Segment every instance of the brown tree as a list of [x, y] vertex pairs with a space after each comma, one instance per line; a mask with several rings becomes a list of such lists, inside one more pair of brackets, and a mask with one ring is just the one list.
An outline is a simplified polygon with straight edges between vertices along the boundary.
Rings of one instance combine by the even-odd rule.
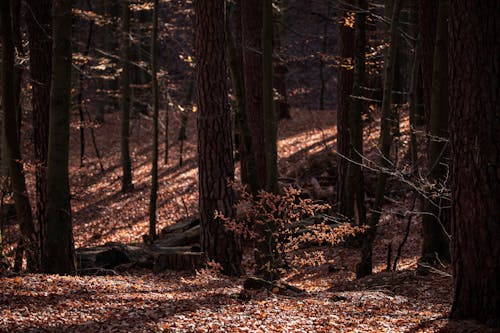
[[50, 98], [50, 112], [48, 158], [47, 165], [47, 218], [44, 230], [44, 247], [42, 259], [43, 270], [48, 273], [65, 274], [75, 273], [75, 258], [72, 228], [72, 220], [68, 171], [69, 145], [69, 130], [71, 103], [71, 80], [72, 48], [71, 37], [72, 21], [71, 0], [59, 0], [53, 2], [52, 14], [53, 20], [53, 37], [52, 80]]
[[51, 14], [52, 0], [29, 0], [27, 3], [26, 18], [29, 43], [30, 69], [32, 89], [32, 115], [34, 143], [34, 149], [36, 168], [36, 217], [38, 222], [40, 247], [43, 252], [43, 239], [41, 231], [44, 229], [46, 218], [46, 173], [48, 150], [49, 115], [51, 80], [52, 70], [51, 66], [52, 58], [52, 19]]
[[245, 110], [252, 139], [252, 148], [255, 159], [257, 172], [258, 188], [264, 188], [266, 183], [267, 174], [265, 140], [265, 118], [263, 108], [263, 93], [262, 84], [263, 80], [262, 57], [262, 47], [263, 9], [262, 0], [246, 0], [241, 2], [242, 45], [243, 51], [243, 66], [245, 97]]
[[[354, 26], [348, 21], [349, 15], [353, 14], [348, 6], [356, 2], [353, 0], [347, 2], [346, 8], [341, 9], [341, 18], [339, 24], [339, 54], [341, 61], [338, 74], [337, 93], [337, 151], [339, 155], [337, 161], [337, 169], [338, 173], [337, 182], [337, 200], [339, 207], [339, 213], [347, 216], [352, 217], [352, 204], [346, 203], [346, 193], [349, 189], [346, 186], [348, 163], [348, 159], [344, 158], [349, 156], [350, 145], [349, 122], [349, 110], [351, 102], [351, 97], [353, 89], [354, 63]], [[366, 52], [363, 48], [362, 53]]]
[[0, 23], [2, 47], [2, 65], [1, 69], [2, 85], [1, 90], [2, 94], [3, 120], [3, 138], [5, 142], [6, 151], [8, 159], [8, 167], [11, 180], [16, 212], [21, 234], [18, 251], [19, 255], [16, 261], [16, 270], [21, 270], [22, 256], [26, 252], [28, 270], [37, 270], [39, 262], [37, 240], [32, 217], [31, 207], [27, 193], [19, 140], [18, 133], [17, 113], [15, 84], [15, 65], [13, 35], [11, 23], [11, 14], [10, 1], [2, 1], [0, 4]]
[[451, 160], [452, 219], [452, 259], [455, 291], [451, 316], [455, 319], [474, 319], [500, 328], [500, 176], [499, 172], [500, 158], [500, 121], [499, 116], [500, 94], [500, 34], [500, 21], [497, 16], [500, 11], [500, 2], [496, 0], [473, 1], [469, 0], [452, 0], [449, 7], [449, 88]]
[[222, 221], [214, 216], [216, 210], [222, 213], [227, 217], [234, 217], [235, 196], [230, 184], [234, 177], [234, 171], [231, 117], [228, 100], [226, 53], [225, 16], [225, 1], [195, 1], [196, 23], [196, 39], [195, 44], [197, 63], [196, 68], [197, 74], [198, 116], [198, 151], [199, 173], [199, 207], [201, 223], [201, 245], [208, 258], [221, 264], [224, 272], [229, 275], [238, 275], [242, 274], [241, 261], [242, 254], [240, 240], [238, 236], [227, 230]]

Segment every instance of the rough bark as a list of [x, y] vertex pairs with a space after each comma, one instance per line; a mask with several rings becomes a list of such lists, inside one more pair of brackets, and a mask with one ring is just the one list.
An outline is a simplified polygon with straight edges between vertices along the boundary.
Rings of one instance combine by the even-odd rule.
[[235, 195], [229, 183], [234, 179], [234, 167], [231, 122], [231, 116], [227, 97], [225, 15], [225, 1], [195, 1], [196, 23], [196, 36], [195, 47], [197, 54], [197, 74], [198, 112], [197, 122], [198, 126], [199, 197], [199, 208], [201, 224], [201, 246], [209, 260], [214, 260], [222, 266], [224, 273], [231, 275], [238, 275], [242, 273], [241, 261], [242, 255], [240, 238], [225, 227], [223, 222], [213, 216], [217, 210], [227, 217], [233, 217], [235, 213], [234, 205], [235, 201]]
[[449, 209], [450, 203], [442, 191], [447, 185], [448, 168], [447, 164], [448, 158], [448, 77], [448, 31], [447, 27], [448, 9], [448, 0], [440, 0], [439, 5], [435, 47], [434, 51], [431, 106], [430, 123], [430, 135], [428, 173], [430, 183], [435, 185], [428, 191], [424, 206], [424, 214], [422, 218], [423, 244], [421, 260], [433, 264], [438, 260], [449, 261], [450, 257], [448, 231], [449, 233]]
[[29, 0], [27, 3], [26, 18], [29, 43], [30, 69], [32, 89], [32, 113], [34, 153], [36, 169], [35, 173], [36, 179], [35, 183], [36, 197], [36, 217], [38, 224], [38, 234], [40, 250], [43, 251], [43, 247], [44, 240], [42, 236], [42, 230], [44, 230], [46, 221], [46, 174], [48, 149], [50, 95], [52, 69], [51, 65], [52, 61], [52, 19], [51, 15], [52, 5], [52, 0]]
[[[347, 180], [347, 173], [349, 162], [345, 157], [349, 157], [350, 143], [349, 120], [349, 112], [350, 104], [354, 102], [350, 100], [353, 90], [354, 66], [355, 36], [354, 27], [349, 25], [345, 20], [350, 14], [350, 7], [346, 6], [346, 8], [342, 8], [340, 15], [343, 19], [340, 19], [339, 26], [339, 55], [341, 58], [341, 63], [339, 70], [337, 88], [337, 151], [339, 155], [337, 159], [337, 170], [338, 174], [337, 181], [337, 194], [338, 212], [343, 215], [352, 218], [353, 214], [352, 209], [352, 203], [347, 203], [346, 197], [346, 192], [351, 190], [346, 186]], [[356, 4], [355, 0], [350, 0], [347, 5], [352, 5]]]
[[133, 188], [132, 181], [132, 171], [130, 155], [130, 90], [130, 54], [131, 50], [130, 29], [130, 13], [129, 0], [123, 1], [122, 16], [122, 55], [123, 59], [122, 63], [121, 86], [122, 91], [121, 130], [121, 155], [122, 177], [122, 183], [121, 192], [127, 192]]
[[500, 92], [500, 34], [500, 21], [497, 16], [500, 11], [500, 2], [493, 0], [478, 1], [462, 0], [452, 0], [449, 7], [449, 93], [451, 158], [452, 222], [452, 260], [455, 290], [451, 316], [455, 319], [472, 319], [498, 327], [500, 326], [500, 220], [500, 176], [498, 167], [500, 163], [500, 122], [499, 118]]
[[25, 253], [27, 258], [28, 270], [34, 271], [38, 269], [39, 261], [39, 257], [37, 239], [32, 216], [31, 207], [27, 193], [18, 133], [16, 95], [15, 82], [15, 65], [13, 35], [11, 23], [11, 14], [10, 1], [2, 1], [0, 4], [0, 15], [2, 50], [2, 65], [1, 69], [2, 85], [3, 127], [3, 135], [8, 161], [8, 165], [18, 222], [20, 227], [20, 235], [19, 250]]
[[43, 270], [48, 273], [69, 274], [75, 272], [75, 258], [72, 228], [70, 193], [68, 174], [69, 128], [71, 104], [71, 68], [72, 54], [71, 35], [72, 25], [71, 0], [59, 0], [53, 2], [53, 39], [52, 78], [50, 102], [49, 144], [48, 155], [47, 182], [47, 219], [44, 231], [44, 248], [42, 260]]

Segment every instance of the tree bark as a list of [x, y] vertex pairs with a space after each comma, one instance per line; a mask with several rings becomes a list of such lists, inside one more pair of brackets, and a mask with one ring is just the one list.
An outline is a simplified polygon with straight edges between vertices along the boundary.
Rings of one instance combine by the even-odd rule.
[[[357, 102], [350, 99], [353, 92], [354, 64], [355, 39], [354, 26], [350, 26], [346, 20], [351, 13], [348, 6], [346, 8], [342, 8], [340, 14], [341, 17], [339, 25], [339, 55], [341, 58], [341, 63], [339, 69], [337, 88], [337, 150], [338, 154], [337, 163], [337, 170], [338, 174], [337, 181], [337, 194], [338, 212], [343, 215], [352, 218], [353, 216], [352, 202], [348, 203], [346, 199], [350, 197], [345, 194], [351, 189], [346, 186], [347, 182], [347, 172], [349, 163], [346, 157], [349, 157], [350, 145], [349, 118], [349, 112], [350, 104]], [[347, 1], [348, 5], [356, 5], [356, 0]], [[361, 51], [364, 56], [364, 46]]]
[[26, 18], [29, 43], [30, 69], [32, 89], [32, 116], [34, 143], [34, 153], [36, 169], [35, 173], [36, 205], [36, 216], [38, 223], [38, 234], [40, 250], [43, 252], [44, 242], [42, 235], [46, 222], [46, 174], [48, 151], [49, 120], [50, 98], [52, 67], [52, 19], [51, 15], [52, 5], [52, 0], [29, 0], [26, 5], [30, 7], [26, 12]]
[[262, 0], [243, 0], [241, 4], [242, 39], [243, 49], [243, 67], [245, 94], [245, 110], [252, 139], [252, 153], [255, 159], [258, 179], [258, 188], [261, 189], [265, 188], [267, 175], [265, 141], [265, 118], [263, 108], [263, 93], [262, 84], [263, 80], [262, 53], [262, 33], [263, 23]]
[[0, 18], [2, 42], [2, 65], [1, 69], [2, 85], [2, 103], [4, 116], [3, 121], [3, 135], [8, 161], [8, 165], [18, 222], [20, 227], [20, 250], [26, 254], [28, 270], [33, 271], [38, 270], [39, 264], [39, 254], [36, 234], [33, 221], [30, 202], [27, 193], [18, 133], [16, 97], [15, 84], [14, 80], [15, 76], [15, 65], [13, 35], [11, 23], [11, 14], [10, 1], [2, 1], [0, 4]]
[[149, 234], [152, 240], [156, 238], [156, 214], [157, 202], [158, 180], [158, 145], [159, 138], [158, 129], [159, 107], [158, 81], [157, 74], [157, 47], [158, 25], [159, 0], [154, 0], [153, 17], [153, 22], [151, 42], [151, 62], [152, 80], [153, 118], [153, 135], [151, 181], [149, 216]]
[[262, 66], [263, 74], [262, 89], [264, 121], [265, 129], [265, 134], [266, 170], [266, 184], [265, 188], [267, 192], [277, 193], [278, 189], [278, 176], [277, 153], [278, 126], [274, 100], [273, 50], [273, 8], [271, 0], [265, 0], [263, 3], [263, 17], [262, 38], [261, 38], [263, 54], [262, 55]]
[[428, 175], [432, 188], [428, 190], [424, 205], [424, 213], [422, 217], [423, 244], [422, 255], [422, 260], [431, 264], [435, 263], [439, 260], [449, 261], [450, 257], [448, 231], [449, 233], [449, 209], [450, 203], [443, 190], [447, 185], [447, 176], [448, 172], [447, 161], [449, 156], [448, 149], [448, 36], [448, 0], [440, 0], [439, 5], [435, 47], [434, 51], [430, 124], [430, 134]]
[[225, 10], [225, 1], [195, 1], [196, 23], [196, 38], [195, 47], [197, 54], [197, 60], [198, 126], [199, 198], [199, 206], [201, 225], [201, 245], [209, 260], [214, 260], [221, 265], [225, 274], [238, 276], [242, 273], [241, 261], [242, 255], [240, 237], [232, 232], [227, 230], [222, 221], [214, 216], [216, 210], [222, 213], [227, 217], [233, 217], [235, 213], [235, 195], [229, 183], [234, 179], [234, 168], [232, 138], [231, 119], [227, 96], [226, 61]]
[[438, 1], [434, 0], [418, 0], [419, 8], [420, 40], [420, 51], [421, 55], [423, 87], [424, 103], [424, 119], [420, 119], [420, 123], [429, 124], [431, 109], [432, 83], [433, 69], [434, 51], [436, 36], [436, 26], [438, 11]]
[[133, 188], [132, 179], [132, 171], [130, 155], [130, 51], [131, 47], [130, 32], [130, 13], [129, 0], [124, 0], [122, 6], [122, 42], [123, 40], [122, 51], [123, 55], [121, 81], [122, 85], [122, 98], [121, 131], [121, 151], [122, 177], [122, 185], [121, 192], [127, 192]]
[[46, 273], [65, 274], [75, 273], [75, 257], [72, 227], [70, 192], [68, 174], [69, 130], [71, 103], [71, 80], [72, 52], [71, 37], [72, 23], [71, 0], [59, 0], [53, 2], [53, 38], [52, 79], [50, 101], [49, 145], [48, 154], [47, 183], [47, 219], [44, 231], [44, 248], [42, 260], [43, 269]]
[[371, 274], [372, 270], [372, 255], [373, 243], [376, 235], [377, 227], [379, 221], [384, 200], [385, 189], [388, 177], [387, 171], [392, 167], [390, 156], [390, 151], [393, 139], [393, 128], [395, 121], [394, 113], [392, 109], [392, 93], [395, 63], [398, 49], [399, 21], [402, 0], [394, 0], [390, 27], [390, 33], [389, 48], [384, 60], [384, 79], [383, 98], [381, 116], [380, 140], [379, 147], [381, 155], [379, 162], [379, 166], [383, 169], [378, 177], [375, 192], [375, 200], [370, 218], [368, 222], [368, 228], [365, 232], [361, 251], [361, 261], [357, 268], [357, 277], [360, 278]]
[[452, 207], [451, 217], [452, 225], [452, 262], [455, 288], [451, 317], [455, 319], [472, 319], [500, 328], [500, 220], [500, 176], [498, 167], [500, 163], [500, 122], [499, 118], [500, 92], [500, 60], [498, 56], [500, 51], [500, 21], [497, 16], [500, 11], [500, 3], [496, 0], [473, 1], [469, 0], [452, 0], [449, 9], [449, 92], [451, 159], [452, 164], [451, 175]]

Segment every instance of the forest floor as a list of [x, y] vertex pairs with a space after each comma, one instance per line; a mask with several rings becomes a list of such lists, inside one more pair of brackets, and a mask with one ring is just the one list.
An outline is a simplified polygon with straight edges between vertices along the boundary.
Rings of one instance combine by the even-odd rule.
[[[416, 270], [421, 239], [417, 221], [412, 223], [409, 240], [404, 247], [397, 271], [385, 272], [388, 243], [395, 248], [401, 243], [407, 220], [390, 212], [408, 205], [409, 193], [399, 195], [400, 201], [392, 200], [383, 215], [374, 251], [375, 275], [355, 280], [355, 266], [359, 259], [358, 250], [340, 246], [309, 249], [321, 253], [325, 259], [320, 265], [302, 266], [294, 264], [283, 280], [306, 291], [300, 294], [276, 294], [266, 291], [256, 291], [246, 300], [237, 299], [242, 287], [242, 279], [226, 278], [213, 269], [203, 269], [195, 273], [169, 271], [155, 275], [148, 271], [136, 270], [119, 275], [92, 276], [13, 275], [0, 279], [0, 331], [7, 332], [306, 332], [458, 332], [464, 324], [450, 324], [447, 319], [451, 303], [452, 281], [448, 265], [425, 276], [417, 275]], [[147, 233], [148, 222], [149, 160], [150, 144], [140, 138], [149, 132], [149, 120], [139, 117], [133, 120], [134, 191], [128, 194], [119, 194], [120, 180], [117, 121], [110, 115], [101, 129], [96, 129], [98, 144], [102, 151], [105, 172], [101, 174], [95, 157], [88, 157], [83, 166], [79, 166], [79, 153], [76, 148], [72, 151], [71, 164], [75, 242], [77, 247], [94, 245], [114, 241], [125, 242], [140, 242], [142, 234]], [[292, 120], [285, 121], [280, 132], [280, 172], [289, 177], [300, 177], [304, 174], [317, 172], [320, 167], [331, 168], [331, 160], [314, 158], [334, 149], [336, 132], [334, 111], [292, 110]], [[168, 225], [195, 212], [197, 203], [197, 176], [194, 139], [185, 143], [184, 165], [178, 166], [178, 142], [171, 146], [171, 161], [160, 169], [159, 228]], [[376, 126], [367, 125], [366, 139], [374, 145]], [[482, 327], [468, 323], [466, 332], [486, 332]], [[8, 225], [5, 235], [14, 234], [13, 225]], [[12, 255], [14, 242], [7, 240], [10, 244], [6, 251]], [[72, 147], [78, 147], [75, 129]], [[194, 132], [187, 137], [194, 138]]]

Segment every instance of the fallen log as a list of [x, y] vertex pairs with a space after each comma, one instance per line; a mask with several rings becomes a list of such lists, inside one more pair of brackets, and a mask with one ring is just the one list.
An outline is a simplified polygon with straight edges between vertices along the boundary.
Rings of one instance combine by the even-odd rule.
[[187, 230], [182, 232], [169, 234], [167, 238], [157, 240], [153, 243], [159, 247], [167, 247], [186, 246], [195, 244], [199, 243], [200, 239], [200, 225], [197, 225]]
[[171, 270], [192, 271], [202, 268], [206, 264], [206, 260], [205, 256], [203, 252], [176, 252], [172, 253], [160, 253], [155, 255], [154, 260], [153, 272], [156, 273], [169, 269]]

